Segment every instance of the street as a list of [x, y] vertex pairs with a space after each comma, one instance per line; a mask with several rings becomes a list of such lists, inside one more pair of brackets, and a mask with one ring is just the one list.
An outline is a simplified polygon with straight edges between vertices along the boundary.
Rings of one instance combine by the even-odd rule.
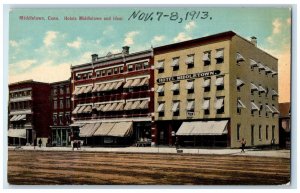
[[53, 185], [58, 184], [81, 185], [85, 184], [92, 185], [275, 185], [288, 183], [290, 179], [290, 159], [286, 158], [264, 157], [225, 155], [200, 155], [178, 154], [154, 154], [134, 153], [90, 152], [74, 151], [62, 152], [19, 150], [8, 150], [8, 183], [16, 185]]

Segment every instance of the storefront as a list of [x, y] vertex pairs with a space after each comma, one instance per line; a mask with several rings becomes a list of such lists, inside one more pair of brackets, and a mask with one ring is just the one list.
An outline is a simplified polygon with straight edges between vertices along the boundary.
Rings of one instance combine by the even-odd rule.
[[55, 146], [67, 146], [71, 145], [71, 131], [70, 127], [52, 127], [52, 145]]

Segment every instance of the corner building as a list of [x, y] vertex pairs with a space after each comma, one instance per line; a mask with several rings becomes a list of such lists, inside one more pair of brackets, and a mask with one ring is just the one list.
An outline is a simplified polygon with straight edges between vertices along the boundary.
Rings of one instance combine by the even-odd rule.
[[100, 57], [96, 54], [92, 54], [91, 62], [74, 66], [71, 67], [72, 101], [73, 105], [72, 118], [73, 122], [71, 125], [74, 135], [74, 139], [79, 139], [83, 141], [85, 145], [98, 146], [126, 146], [140, 143], [144, 145], [151, 145], [152, 139], [151, 140], [152, 133], [151, 129], [154, 122], [154, 85], [153, 50], [146, 50], [141, 52], [129, 53], [129, 47], [124, 46], [121, 53], [114, 54], [108, 53], [105, 57]]
[[233, 32], [229, 31], [222, 33], [187, 41], [154, 48], [155, 80], [155, 97], [154, 107], [155, 115], [154, 142], [158, 144], [173, 145], [176, 137], [181, 146], [240, 147], [240, 139], [245, 138], [247, 142], [246, 146], [261, 146], [273, 143], [278, 144], [278, 81], [277, 70], [278, 66], [277, 59], [257, 47], [255, 36], [249, 41]]

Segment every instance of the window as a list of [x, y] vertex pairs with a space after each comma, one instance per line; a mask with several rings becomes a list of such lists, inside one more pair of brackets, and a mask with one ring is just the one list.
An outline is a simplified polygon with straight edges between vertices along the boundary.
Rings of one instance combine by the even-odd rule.
[[101, 72], [101, 76], [105, 76], [106, 74], [106, 70], [102, 70]]
[[63, 95], [64, 93], [64, 88], [62, 87], [60, 87], [60, 95]]
[[263, 126], [259, 125], [259, 140], [263, 139], [260, 137], [262, 137], [261, 132], [261, 127]]
[[179, 105], [179, 101], [173, 101], [172, 109], [173, 115], [174, 116], [178, 116], [180, 115], [179, 111], [180, 113], [179, 108], [180, 110]]
[[265, 116], [268, 117], [268, 112], [269, 108], [268, 107], [268, 103], [266, 103], [265, 112]]
[[70, 98], [66, 98], [66, 108], [70, 108]]
[[217, 76], [216, 79], [215, 85], [217, 86], [217, 90], [224, 90], [224, 76]]
[[272, 140], [276, 139], [275, 138], [275, 126], [273, 124], [272, 129]]
[[53, 114], [53, 124], [56, 125], [57, 125], [57, 115], [55, 114]]
[[56, 96], [57, 94], [57, 89], [55, 87], [53, 90], [53, 95]]
[[239, 63], [245, 61], [244, 57], [238, 52], [237, 51], [236, 57], [236, 61], [238, 65]]
[[115, 68], [114, 69], [114, 74], [118, 74], [119, 70], [117, 67]]
[[192, 55], [188, 55], [186, 61], [187, 66], [188, 64], [188, 68], [193, 68], [194, 66], [194, 54]]
[[203, 86], [201, 87], [204, 87], [204, 92], [209, 92], [210, 90], [210, 88], [211, 78], [207, 77], [209, 78], [204, 78]]
[[266, 97], [268, 97], [269, 89], [267, 86], [266, 88], [265, 91], [266, 89], [265, 96]]
[[144, 70], [145, 69], [149, 67], [149, 62], [144, 62], [143, 65]]
[[211, 114], [210, 113], [210, 98], [204, 98], [204, 100], [202, 106], [203, 111], [204, 109], [204, 114], [207, 115]]
[[107, 71], [107, 75], [112, 75], [112, 69], [108, 69]]
[[269, 131], [268, 127], [270, 126], [266, 125], [266, 140], [268, 140], [268, 129]]
[[240, 140], [240, 126], [242, 125], [238, 124], [237, 125], [237, 140]]
[[187, 88], [188, 94], [190, 94], [194, 93], [194, 81], [193, 80], [191, 81], [187, 81], [186, 90]]
[[217, 49], [216, 52], [216, 57], [215, 55], [216, 63], [216, 64], [220, 64], [224, 62], [224, 49]]
[[67, 124], [71, 123], [70, 122], [70, 114], [69, 113], [65, 114], [66, 125]]
[[164, 115], [164, 107], [165, 103], [163, 102], [159, 102], [158, 109], [157, 110], [159, 114], [159, 117], [163, 117]]
[[224, 112], [224, 97], [217, 97], [216, 100], [215, 105], [215, 109], [218, 111], [215, 113], [219, 114], [223, 114]]
[[59, 124], [62, 125], [63, 125], [63, 115], [61, 113], [59, 116]]
[[186, 110], [189, 112], [194, 112], [195, 102], [195, 100], [188, 100], [187, 102], [187, 106]]
[[53, 105], [54, 109], [57, 109], [57, 101], [55, 99], [53, 102], [54, 104]]
[[63, 103], [63, 99], [60, 99], [60, 109], [63, 109], [64, 105]]
[[207, 51], [203, 53], [203, 58], [202, 59], [204, 63], [204, 66], [210, 65], [211, 63], [211, 51]]
[[179, 57], [176, 57], [175, 59], [174, 57], [171, 65], [172, 68], [173, 66], [173, 71], [178, 71], [179, 69]]
[[241, 87], [245, 84], [244, 83], [241, 79], [237, 78], [236, 81], [237, 91], [240, 92], [241, 91]]
[[69, 94], [70, 94], [70, 87], [68, 85], [66, 88], [66, 93]]
[[93, 73], [91, 72], [89, 73], [88, 74], [88, 78], [92, 78], [93, 74], [92, 76]]
[[158, 89], [157, 90], [158, 96], [164, 96], [164, 85], [158, 85]]
[[173, 90], [173, 95], [179, 95], [180, 92], [178, 91], [180, 90], [179, 87], [179, 82], [173, 82], [173, 84], [171, 88], [172, 92]]
[[251, 82], [250, 86], [251, 84], [251, 95], [255, 94], [254, 93], [254, 91], [258, 91], [258, 87], [254, 84]]
[[100, 71], [96, 71], [96, 77], [100, 77], [101, 75]]
[[132, 65], [128, 65], [128, 71], [133, 71], [133, 65], [131, 64]]
[[164, 71], [164, 60], [161, 60], [156, 63], [156, 68], [158, 71], [158, 73], [163, 73]]
[[250, 60], [250, 67], [252, 72], [254, 69], [254, 67], [257, 67], [257, 62], [255, 60], [251, 59]]
[[137, 63], [135, 66], [136, 69], [134, 70], [139, 70], [143, 69], [142, 63]]
[[259, 109], [259, 116], [261, 116], [261, 113], [263, 109], [263, 106], [260, 102]]
[[240, 96], [237, 101], [237, 114], [241, 114], [241, 106], [239, 102], [240, 100]]
[[123, 73], [124, 69], [122, 65], [120, 68], [120, 73]]

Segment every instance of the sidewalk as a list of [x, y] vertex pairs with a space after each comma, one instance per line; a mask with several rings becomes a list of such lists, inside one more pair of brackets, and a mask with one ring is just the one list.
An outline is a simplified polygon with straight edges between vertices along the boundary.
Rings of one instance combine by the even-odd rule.
[[[182, 148], [178, 149], [183, 151], [178, 153], [175, 147], [120, 147], [116, 148], [104, 147], [82, 147], [78, 151], [75, 147], [74, 151], [95, 152], [106, 152], [129, 153], [155, 153], [176, 154], [195, 154], [218, 155], [224, 155], [247, 156], [252, 156], [273, 157], [286, 158], [290, 158], [290, 150], [268, 150], [246, 149], [245, 153], [241, 153], [241, 149], [188, 149]], [[33, 146], [23, 146], [19, 149], [17, 149], [13, 146], [9, 146], [8, 149], [11, 150], [23, 150], [46, 151], [73, 151], [71, 147], [43, 147], [39, 148], [39, 147], [34, 148]]]

